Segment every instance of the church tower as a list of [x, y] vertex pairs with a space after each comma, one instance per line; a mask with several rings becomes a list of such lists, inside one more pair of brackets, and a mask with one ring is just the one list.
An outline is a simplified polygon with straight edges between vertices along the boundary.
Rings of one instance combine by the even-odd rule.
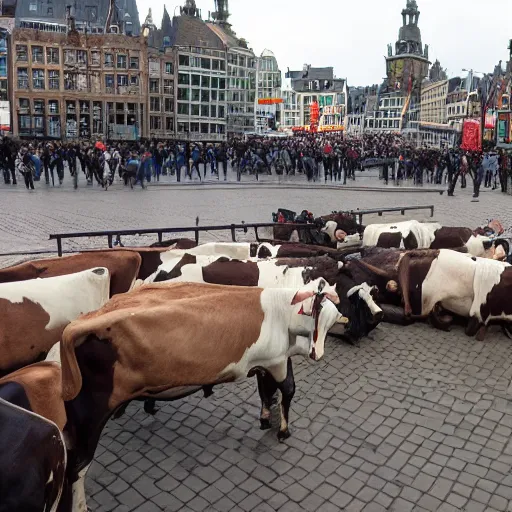
[[412, 92], [419, 92], [422, 80], [428, 75], [429, 64], [428, 55], [428, 45], [423, 46], [421, 36], [421, 32], [418, 26], [418, 22], [420, 14], [416, 0], [407, 0], [406, 8], [401, 11], [403, 24], [399, 31], [399, 35], [395, 45], [395, 52], [393, 56], [392, 44], [388, 45], [387, 68], [387, 92], [401, 91], [405, 94], [409, 94]]

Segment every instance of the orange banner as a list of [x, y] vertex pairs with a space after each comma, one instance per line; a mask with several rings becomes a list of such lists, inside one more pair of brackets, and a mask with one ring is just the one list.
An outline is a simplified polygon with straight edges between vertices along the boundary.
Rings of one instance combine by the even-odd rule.
[[284, 103], [282, 98], [260, 98], [262, 99], [258, 99], [258, 104], [263, 105], [271, 105]]

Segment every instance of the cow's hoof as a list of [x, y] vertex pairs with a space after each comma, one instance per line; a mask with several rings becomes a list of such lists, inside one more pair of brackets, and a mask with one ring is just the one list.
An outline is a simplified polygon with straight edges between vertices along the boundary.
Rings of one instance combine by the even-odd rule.
[[267, 430], [271, 429], [271, 423], [270, 419], [260, 419], [260, 430]]
[[477, 335], [476, 336], [476, 340], [480, 342], [485, 342], [486, 332], [487, 331], [486, 326], [482, 326], [478, 331]]
[[156, 407], [156, 403], [154, 400], [150, 399], [151, 400], [145, 400], [144, 403], [144, 410], [147, 414], [154, 415], [155, 415], [158, 410]]
[[283, 442], [287, 439], [291, 437], [291, 434], [288, 428], [284, 431], [279, 431], [277, 437], [279, 442]]

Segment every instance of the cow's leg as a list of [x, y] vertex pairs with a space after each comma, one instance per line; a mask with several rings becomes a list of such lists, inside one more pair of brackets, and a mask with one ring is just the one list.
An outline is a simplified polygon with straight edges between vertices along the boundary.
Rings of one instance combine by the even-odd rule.
[[273, 398], [277, 392], [278, 386], [276, 381], [271, 374], [266, 371], [256, 373], [258, 386], [258, 390], [261, 401], [260, 424], [260, 430], [267, 430], [271, 428], [271, 409]]
[[278, 434], [278, 440], [283, 441], [290, 437], [289, 424], [289, 413], [291, 402], [295, 393], [295, 385], [292, 361], [289, 357], [286, 366], [286, 377], [281, 381], [277, 380], [277, 385], [282, 394], [281, 407], [281, 419], [280, 428]]
[[470, 337], [472, 337], [476, 335], [479, 330], [481, 326], [481, 324], [477, 317], [471, 317], [469, 320], [465, 330], [465, 334]]
[[434, 308], [430, 315], [430, 319], [433, 326], [437, 329], [449, 332], [453, 319], [450, 315], [441, 316], [441, 307], [439, 303], [434, 306]]
[[151, 415], [155, 415], [158, 410], [156, 407], [156, 400], [152, 399], [146, 399], [144, 402], [144, 411], [149, 414]]
[[483, 342], [485, 339], [487, 331], [487, 326], [483, 325], [482, 324], [478, 331], [476, 337], [477, 341]]

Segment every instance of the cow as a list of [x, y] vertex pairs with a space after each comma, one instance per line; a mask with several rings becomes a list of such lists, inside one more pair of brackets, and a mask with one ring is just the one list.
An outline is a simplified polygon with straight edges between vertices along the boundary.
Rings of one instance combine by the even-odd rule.
[[62, 369], [62, 396], [66, 403], [66, 414], [72, 430], [68, 432], [72, 472], [75, 479], [91, 462], [102, 430], [109, 417], [124, 404], [140, 397], [161, 399], [162, 393], [184, 387], [204, 386], [236, 381], [261, 371], [269, 372], [283, 396], [281, 406], [282, 416], [278, 436], [281, 441], [289, 437], [289, 407], [294, 394], [294, 381], [289, 369], [288, 358], [295, 355], [309, 356], [316, 361], [323, 357], [326, 333], [340, 316], [333, 303], [339, 300], [334, 290], [323, 280], [319, 279], [300, 289], [266, 289], [187, 283], [145, 285], [127, 294], [115, 296], [100, 310], [83, 316], [65, 328], [60, 346]]
[[512, 322], [512, 308], [508, 299], [512, 285], [512, 268], [509, 264], [484, 258], [479, 258], [449, 250], [431, 250], [429, 251], [411, 251], [403, 255], [399, 265], [398, 278], [404, 301], [405, 315], [417, 318], [435, 316], [440, 308], [470, 320], [466, 333], [470, 335], [478, 334], [478, 339], [483, 340], [487, 325], [492, 321]]
[[111, 279], [110, 288], [111, 296], [129, 291], [135, 283], [141, 266], [142, 259], [140, 255], [133, 251], [115, 249], [117, 250], [96, 251], [86, 252], [64, 257], [30, 261], [14, 266], [0, 269], [0, 283], [8, 283], [33, 279], [54, 277], [73, 274], [90, 269], [101, 267], [107, 268]]
[[[354, 262], [349, 268], [327, 256], [312, 258], [295, 258], [260, 261], [247, 261], [231, 260], [222, 257], [213, 261], [203, 259], [198, 261], [196, 256], [184, 257], [169, 273], [162, 269], [155, 277], [155, 282], [171, 281], [182, 282], [193, 282], [240, 286], [250, 286], [266, 288], [281, 288], [300, 287], [319, 278], [325, 278], [336, 290], [340, 298], [339, 311], [349, 319], [343, 334], [354, 343], [368, 334], [377, 326], [382, 317], [382, 311], [374, 301], [371, 295], [375, 291], [364, 280], [352, 278], [351, 269], [359, 264]], [[380, 284], [385, 284], [381, 277], [377, 276]], [[364, 269], [358, 274], [361, 276]], [[371, 272], [367, 272], [368, 277]]]
[[[363, 228], [363, 247], [399, 248], [408, 250], [419, 249], [456, 249], [465, 247], [471, 255], [496, 259], [505, 259], [508, 255], [510, 249], [509, 244], [505, 239], [495, 240], [481, 234], [481, 230], [474, 231], [464, 227], [445, 227], [438, 223], [421, 223], [414, 220], [402, 222], [386, 224], [372, 224]], [[357, 235], [348, 234], [334, 220], [327, 221], [323, 229], [333, 243], [337, 243], [338, 248], [346, 247], [352, 245], [357, 245]]]
[[298, 243], [286, 243], [275, 241], [273, 242], [266, 242], [259, 244], [254, 244], [251, 248], [251, 257], [256, 259], [279, 258], [309, 258], [326, 255], [334, 259], [341, 261], [346, 254], [346, 252], [333, 248], [325, 246], [314, 245]]
[[186, 250], [194, 248], [198, 245], [194, 240], [183, 238], [179, 239], [172, 239], [154, 243], [150, 245], [150, 248], [166, 248], [167, 250], [178, 249], [182, 249]]
[[56, 511], [65, 485], [67, 456], [65, 441], [62, 433], [66, 420], [65, 406], [61, 396], [61, 374], [59, 365], [48, 363], [41, 363], [22, 369], [0, 380], [0, 421], [2, 425], [2, 435], [0, 441], [0, 512], [20, 511], [27, 512]]
[[37, 361], [43, 356], [58, 342], [65, 327], [82, 314], [96, 310], [105, 304], [109, 298], [110, 277], [107, 268], [97, 268], [73, 274], [48, 278], [0, 284], [0, 307], [2, 322], [0, 332], [0, 375]]

